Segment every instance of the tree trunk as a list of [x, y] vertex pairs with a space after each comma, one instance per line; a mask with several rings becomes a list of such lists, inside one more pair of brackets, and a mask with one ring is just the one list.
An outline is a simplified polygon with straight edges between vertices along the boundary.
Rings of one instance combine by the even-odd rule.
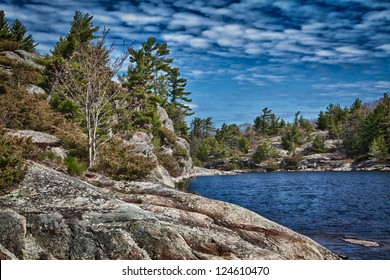
[[51, 87], [49, 94], [47, 98], [47, 102], [48, 100], [49, 102], [54, 94], [56, 88], [59, 81], [58, 77], [57, 76], [54, 82]]

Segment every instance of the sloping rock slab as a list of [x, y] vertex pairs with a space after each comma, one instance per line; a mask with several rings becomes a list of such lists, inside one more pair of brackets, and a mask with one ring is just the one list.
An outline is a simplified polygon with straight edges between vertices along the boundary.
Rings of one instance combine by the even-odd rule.
[[16, 131], [13, 131], [7, 132], [7, 135], [20, 138], [29, 138], [31, 137], [32, 142], [35, 144], [47, 147], [47, 146], [54, 147], [59, 146], [61, 145], [61, 141], [56, 137], [52, 135], [45, 133], [36, 131], [28, 130], [20, 130]]
[[[0, 244], [9, 258], [15, 256], [21, 259], [339, 259], [336, 255], [308, 238], [270, 221], [248, 210], [231, 204], [204, 198], [193, 194], [185, 193], [157, 184], [141, 182], [117, 182], [110, 186], [96, 187], [85, 182], [58, 172], [38, 164], [34, 164], [19, 187], [0, 197], [0, 210], [3, 221], [0, 225], [0, 232], [7, 233]], [[10, 239], [11, 235], [18, 238]]]

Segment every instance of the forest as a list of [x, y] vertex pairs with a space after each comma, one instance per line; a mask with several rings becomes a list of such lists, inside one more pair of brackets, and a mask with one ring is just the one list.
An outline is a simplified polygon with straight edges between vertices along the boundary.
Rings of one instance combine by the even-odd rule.
[[[173, 177], [181, 175], [183, 167], [179, 158], [193, 157], [194, 165], [227, 170], [246, 169], [257, 169], [264, 161], [268, 171], [284, 169], [298, 161], [302, 155], [322, 153], [339, 153], [343, 158], [360, 161], [371, 159], [386, 164], [390, 159], [390, 96], [385, 92], [377, 101], [369, 103], [357, 99], [347, 108], [333, 102], [313, 120], [307, 120], [298, 110], [292, 122], [288, 122], [275, 115], [269, 107], [259, 108], [259, 113], [250, 124], [224, 124], [217, 129], [211, 117], [205, 118], [191, 117], [194, 113], [191, 109], [191, 93], [186, 90], [187, 79], [182, 76], [179, 68], [173, 66], [174, 62], [167, 44], [152, 36], [135, 48], [135, 44], [128, 46], [128, 51], [119, 57], [113, 59], [115, 45], [108, 42], [109, 30], [94, 25], [92, 15], [76, 12], [66, 36], [58, 39], [50, 54], [43, 56], [36, 53], [37, 43], [20, 20], [9, 22], [1, 10], [0, 20], [0, 186], [4, 188], [14, 185], [23, 178], [28, 160], [50, 161], [67, 169], [70, 174], [80, 175], [88, 169], [121, 180], [143, 179], [158, 163], [163, 165]], [[34, 146], [31, 141], [17, 139], [7, 136], [7, 131], [20, 129], [46, 132], [59, 138], [69, 153], [63, 161], [43, 148]], [[141, 131], [151, 136], [157, 159], [129, 152], [126, 143], [136, 131]], [[34, 65], [30, 67], [16, 62], [7, 55], [17, 52], [35, 53]], [[173, 122], [174, 133], [163, 126], [158, 115], [159, 108], [163, 108]], [[178, 136], [190, 142], [190, 154], [175, 144]], [[31, 94], [27, 91], [33, 85], [42, 88], [46, 94]], [[166, 144], [173, 146], [173, 154], [163, 152]], [[330, 140], [337, 144], [329, 147], [325, 144]]]

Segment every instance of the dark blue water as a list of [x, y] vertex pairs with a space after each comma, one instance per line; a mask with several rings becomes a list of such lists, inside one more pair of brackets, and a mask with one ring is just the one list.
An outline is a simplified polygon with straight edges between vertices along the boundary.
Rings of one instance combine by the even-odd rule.
[[[269, 219], [308, 236], [329, 249], [351, 259], [390, 259], [390, 172], [287, 172], [285, 173], [249, 173], [236, 175], [201, 177], [192, 179], [189, 186], [189, 192], [195, 192], [207, 197], [233, 203], [249, 209]], [[355, 239], [379, 242], [380, 247], [367, 247], [347, 242], [343, 239]]]

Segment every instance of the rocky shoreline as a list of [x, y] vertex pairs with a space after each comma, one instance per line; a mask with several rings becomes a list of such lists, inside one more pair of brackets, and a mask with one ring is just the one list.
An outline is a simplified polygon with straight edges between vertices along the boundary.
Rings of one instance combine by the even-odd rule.
[[37, 163], [31, 163], [28, 174], [19, 186], [0, 198], [0, 259], [190, 259], [339, 259], [341, 258], [307, 237], [266, 219], [255, 213], [235, 205], [202, 197], [194, 194], [187, 193], [159, 184], [147, 182], [117, 182], [112, 180], [104, 185], [92, 184], [57, 171]]

